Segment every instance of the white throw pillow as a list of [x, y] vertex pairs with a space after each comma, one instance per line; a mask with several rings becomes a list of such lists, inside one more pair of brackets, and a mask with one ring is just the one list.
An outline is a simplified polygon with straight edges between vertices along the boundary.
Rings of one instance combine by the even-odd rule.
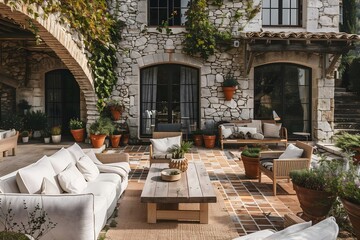
[[254, 134], [257, 133], [257, 129], [253, 127], [237, 127], [237, 132], [242, 132], [246, 134], [246, 133], [250, 132], [250, 134]]
[[63, 171], [69, 164], [73, 162], [73, 158], [67, 149], [63, 148], [62, 148], [49, 157], [49, 159], [53, 167], [56, 174], [57, 174]]
[[260, 120], [252, 120], [252, 122], [247, 124], [247, 127], [255, 127], [257, 129], [257, 133], [263, 134], [262, 127], [262, 121]]
[[279, 124], [264, 123], [263, 125], [264, 127], [264, 136], [266, 137], [270, 137], [279, 138], [280, 136], [281, 123]]
[[312, 224], [310, 220], [309, 222], [299, 223], [288, 227], [269, 236], [263, 239], [264, 240], [277, 240], [290, 234], [292, 234], [303, 230], [307, 228], [311, 227]]
[[16, 181], [18, 186], [21, 193], [40, 194], [43, 180], [44, 176], [45, 177], [52, 181], [56, 185], [54, 176], [56, 175], [54, 170], [47, 156], [43, 156], [40, 160], [33, 164], [27, 167], [21, 169], [17, 172], [16, 177]]
[[167, 153], [168, 149], [174, 145], [179, 145], [180, 147], [181, 141], [181, 136], [178, 136], [174, 137], [164, 138], [154, 139], [150, 139], [151, 143], [153, 146], [153, 153], [156, 154], [163, 154]]
[[46, 177], [44, 177], [43, 180], [41, 190], [41, 194], [49, 195], [54, 194], [61, 194], [63, 192], [61, 188], [56, 184], [52, 181]]
[[83, 176], [79, 170], [78, 170], [74, 164], [70, 164], [64, 171], [58, 174], [58, 178], [60, 185], [65, 192], [70, 193], [81, 193], [87, 186], [87, 184]]
[[253, 139], [262, 140], [264, 139], [264, 135], [263, 135], [260, 133], [254, 133], [256, 134], [252, 134], [251, 138], [252, 136]]
[[96, 164], [103, 164], [102, 162], [97, 159], [99, 158], [97, 158], [95, 153], [91, 149], [85, 152], [85, 154], [89, 157], [90, 157], [91, 160]]
[[336, 240], [339, 230], [339, 228], [336, 222], [334, 217], [330, 217], [316, 224], [301, 231], [295, 232], [297, 233], [290, 234], [281, 238], [277, 238], [277, 240]]
[[67, 148], [67, 149], [70, 153], [73, 158], [73, 163], [76, 163], [81, 157], [85, 155], [84, 151], [81, 148], [77, 143], [74, 143], [73, 145]]
[[279, 157], [279, 159], [289, 159], [300, 158], [302, 155], [304, 150], [299, 148], [292, 144], [289, 144], [284, 152]]
[[233, 133], [233, 127], [227, 128], [223, 126], [221, 126], [221, 132], [224, 138], [229, 138]]
[[76, 165], [79, 170], [83, 175], [86, 181], [87, 180], [89, 182], [94, 181], [98, 176], [100, 172], [99, 171], [99, 170], [93, 161], [94, 160], [91, 160], [89, 156], [85, 155], [81, 157], [76, 164]]

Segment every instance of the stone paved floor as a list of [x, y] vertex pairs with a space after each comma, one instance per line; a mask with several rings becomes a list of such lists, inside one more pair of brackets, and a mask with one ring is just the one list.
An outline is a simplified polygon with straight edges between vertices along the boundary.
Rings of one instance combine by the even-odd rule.
[[[231, 153], [238, 149], [230, 149], [222, 151], [218, 149], [193, 148], [191, 153], [187, 154], [188, 160], [200, 160], [204, 162], [212, 182], [221, 192], [228, 212], [240, 236], [263, 229], [282, 229], [284, 213], [296, 213], [301, 211], [296, 195], [292, 188], [292, 184], [285, 181], [278, 184], [278, 196], [272, 196], [272, 181], [264, 175], [261, 184], [256, 180], [250, 180], [245, 177], [242, 162]], [[60, 145], [35, 143], [25, 144], [19, 144], [16, 157], [9, 156], [0, 159], [0, 177], [19, 168], [27, 165], [37, 160], [45, 154], [50, 155], [62, 147], [70, 146], [73, 142], [64, 142]], [[130, 154], [130, 164], [132, 170], [130, 174], [130, 181], [145, 181], [148, 172], [149, 164], [148, 159], [149, 155], [148, 146], [128, 146], [120, 149]]]

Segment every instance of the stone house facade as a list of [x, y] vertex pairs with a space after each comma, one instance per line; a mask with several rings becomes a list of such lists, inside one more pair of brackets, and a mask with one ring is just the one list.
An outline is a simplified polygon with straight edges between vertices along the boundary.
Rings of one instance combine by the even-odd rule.
[[[233, 45], [230, 49], [218, 51], [207, 59], [186, 55], [183, 51], [182, 42], [186, 32], [183, 25], [188, 1], [141, 0], [137, 1], [120, 0], [119, 4], [114, 4], [113, 11], [117, 11], [119, 18], [127, 24], [122, 33], [121, 51], [117, 55], [119, 62], [117, 69], [118, 81], [111, 97], [123, 101], [127, 109], [122, 121], [128, 121], [131, 137], [137, 139], [147, 139], [159, 123], [181, 123], [185, 131], [197, 128], [208, 128], [218, 122], [240, 119], [270, 119], [274, 110], [281, 118], [281, 123], [289, 129], [290, 137], [297, 137], [291, 132], [309, 132], [314, 140], [329, 141], [333, 133], [334, 111], [334, 71], [341, 53], [348, 50], [357, 37], [339, 32], [339, 0], [250, 1], [226, 0], [220, 6], [209, 4], [209, 18], [219, 31], [231, 30], [233, 34]], [[75, 64], [69, 64], [56, 50], [54, 54], [34, 52], [27, 56], [28, 65], [22, 62], [26, 58], [13, 55], [1, 62], [1, 68], [7, 71], [0, 79], [1, 109], [2, 115], [14, 106], [13, 100], [27, 99], [34, 109], [47, 112], [52, 102], [45, 96], [56, 88], [46, 88], [46, 78], [68, 78], [66, 73], [46, 74], [55, 70], [70, 71], [79, 85], [76, 115], [91, 122], [97, 117], [91, 78], [88, 84], [84, 84], [79, 73], [71, 68]], [[239, 84], [232, 101], [225, 101], [222, 89], [222, 84], [229, 73], [235, 78]], [[170, 13], [175, 10], [179, 13], [171, 22], [172, 35], [159, 32], [156, 26]], [[236, 12], [244, 14], [247, 2], [260, 7], [260, 11], [250, 20], [242, 18], [234, 21], [233, 17]], [[2, 47], [17, 43], [2, 41]], [[17, 93], [9, 93], [14, 87]], [[12, 79], [10, 85], [6, 78]]]

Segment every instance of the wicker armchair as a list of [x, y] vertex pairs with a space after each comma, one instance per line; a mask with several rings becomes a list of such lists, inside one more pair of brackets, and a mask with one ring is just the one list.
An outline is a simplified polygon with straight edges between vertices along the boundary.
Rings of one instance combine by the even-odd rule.
[[276, 185], [278, 179], [288, 179], [289, 182], [290, 180], [289, 174], [291, 170], [309, 169], [313, 151], [313, 147], [309, 145], [299, 141], [297, 141], [295, 145], [299, 148], [304, 149], [303, 154], [301, 158], [293, 159], [277, 159], [284, 151], [269, 151], [261, 152], [261, 158], [273, 158], [273, 165], [272, 170], [270, 170], [260, 164], [259, 167], [259, 182], [261, 182], [261, 175], [262, 173], [269, 177], [273, 182], [273, 192], [276, 197]]
[[[182, 132], [153, 132], [152, 138], [154, 139], [158, 139], [163, 138], [181, 136], [182, 138]], [[169, 163], [170, 161], [170, 159], [166, 158], [154, 158], [154, 155], [153, 148], [152, 144], [150, 144], [149, 149], [150, 153], [149, 155], [150, 165], [153, 163]]]

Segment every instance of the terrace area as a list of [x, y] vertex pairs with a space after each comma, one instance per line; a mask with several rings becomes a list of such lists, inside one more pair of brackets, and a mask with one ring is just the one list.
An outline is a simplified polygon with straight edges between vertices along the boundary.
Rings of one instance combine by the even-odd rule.
[[[221, 203], [222, 211], [226, 213], [227, 219], [229, 217], [228, 226], [233, 232], [233, 236], [228, 232], [221, 232], [209, 239], [232, 239], [235, 234], [241, 236], [264, 229], [282, 230], [284, 222], [283, 215], [290, 213], [297, 213], [301, 211], [297, 197], [291, 183], [284, 181], [279, 182], [277, 196], [273, 196], [272, 189], [272, 181], [263, 175], [262, 183], [258, 183], [258, 180], [251, 180], [246, 178], [242, 162], [235, 156], [239, 149], [233, 148], [222, 150], [216, 148], [214, 149], [199, 148], [193, 147], [191, 152], [187, 154], [188, 161], [202, 161], [204, 164], [209, 175], [214, 188], [219, 191], [218, 199]], [[4, 175], [36, 161], [44, 155], [51, 155], [62, 147], [70, 146], [74, 142], [63, 142], [60, 144], [44, 144], [40, 143], [18, 144], [17, 156], [8, 156], [1, 159], [0, 164], [0, 176]], [[143, 184], [147, 176], [149, 168], [149, 146], [143, 145], [127, 145], [129, 146], [119, 148], [119, 150], [129, 153], [131, 170], [129, 177], [129, 184], [128, 189], [125, 193], [125, 197], [139, 184]], [[167, 225], [166, 221], [161, 221], [156, 228], [159, 232], [158, 234], [152, 230], [150, 235], [150, 228], [138, 229], [141, 236], [133, 236], [134, 239], [147, 237], [148, 235], [158, 239], [163, 239], [160, 234]], [[121, 230], [127, 231], [118, 227], [110, 228], [104, 239], [126, 239]], [[177, 225], [179, 223], [173, 223], [172, 227], [173, 235], [173, 239], [183, 239], [182, 228]], [[196, 237], [192, 239], [203, 239], [201, 231], [206, 231], [197, 223], [191, 223], [186, 226], [192, 226], [195, 230]], [[120, 211], [121, 213], [122, 204], [126, 206], [126, 201], [122, 202], [123, 197], [119, 200], [120, 204]], [[146, 218], [146, 212], [141, 212], [142, 218]], [[140, 199], [133, 198], [133, 201], [140, 202]], [[326, 152], [328, 156], [335, 156], [330, 153]]]

